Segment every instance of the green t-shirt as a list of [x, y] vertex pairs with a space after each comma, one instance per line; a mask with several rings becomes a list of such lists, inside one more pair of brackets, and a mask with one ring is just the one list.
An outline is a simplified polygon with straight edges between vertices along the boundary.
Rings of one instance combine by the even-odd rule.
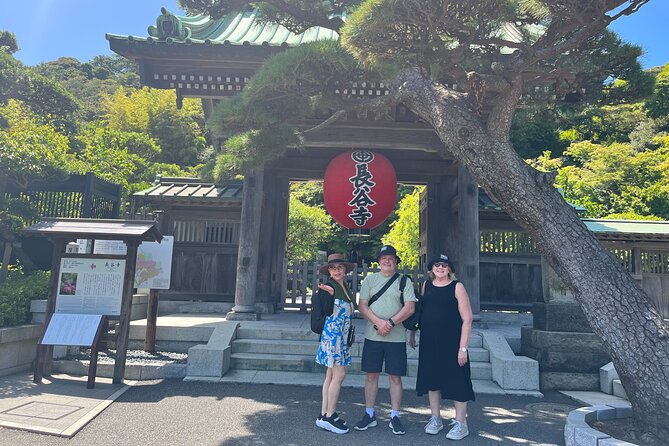
[[[387, 319], [398, 313], [402, 307], [400, 300], [400, 291], [399, 287], [401, 279], [401, 275], [391, 285], [370, 307], [374, 314], [383, 319]], [[380, 273], [373, 273], [365, 278], [362, 283], [359, 296], [359, 300], [368, 300], [383, 287], [392, 276], [388, 277], [384, 276]], [[397, 323], [387, 336], [384, 337], [377, 334], [372, 323], [368, 321], [365, 334], [365, 337], [370, 340], [387, 342], [406, 342], [406, 330], [401, 323]], [[405, 302], [417, 300], [415, 294], [411, 280], [407, 280], [406, 283], [403, 297]]]

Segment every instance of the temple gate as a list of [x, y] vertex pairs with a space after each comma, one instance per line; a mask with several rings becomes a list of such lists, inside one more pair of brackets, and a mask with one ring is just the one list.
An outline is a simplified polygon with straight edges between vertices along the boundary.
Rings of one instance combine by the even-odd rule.
[[[480, 312], [479, 273], [478, 189], [468, 173], [449, 156], [431, 127], [421, 122], [401, 104], [382, 113], [349, 116], [332, 124], [308, 133], [303, 152], [290, 151], [280, 158], [260, 168], [245, 172], [237, 264], [235, 302], [230, 318], [257, 318], [255, 304], [278, 302], [282, 297], [283, 258], [286, 250], [289, 180], [322, 180], [328, 162], [342, 152], [354, 149], [367, 149], [383, 154], [394, 164], [399, 182], [427, 186], [420, 251], [422, 262], [440, 252], [448, 253], [454, 260], [460, 279], [467, 285], [475, 315]], [[150, 37], [106, 35], [114, 52], [139, 63], [141, 83], [150, 87], [176, 90], [178, 106], [184, 97], [202, 98], [206, 115], [211, 112], [216, 100], [238, 93], [265, 59], [289, 47], [316, 40], [337, 38], [336, 32], [316, 27], [298, 36], [273, 24], [261, 25], [256, 22], [256, 11], [252, 10], [215, 20], [200, 16], [176, 17], [163, 9], [156, 26], [149, 29]], [[375, 97], [387, 94], [383, 83], [362, 83], [343, 93], [358, 97]], [[324, 116], [293, 123], [301, 130], [312, 129], [323, 121]]]

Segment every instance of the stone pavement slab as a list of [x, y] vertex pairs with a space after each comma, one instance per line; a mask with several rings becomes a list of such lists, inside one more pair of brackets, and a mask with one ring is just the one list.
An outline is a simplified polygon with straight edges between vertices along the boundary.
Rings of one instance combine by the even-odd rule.
[[610, 405], [616, 407], [627, 406], [631, 407], [631, 403], [627, 400], [614, 395], [610, 395], [602, 392], [590, 391], [559, 391], [563, 394], [586, 406]]
[[130, 385], [112, 384], [111, 379], [97, 378], [95, 389], [86, 389], [86, 377], [75, 377], [67, 375], [55, 375], [45, 378], [41, 384], [32, 383], [32, 374], [24, 373], [0, 378], [0, 426], [7, 427], [60, 436], [70, 438], [128, 389]]

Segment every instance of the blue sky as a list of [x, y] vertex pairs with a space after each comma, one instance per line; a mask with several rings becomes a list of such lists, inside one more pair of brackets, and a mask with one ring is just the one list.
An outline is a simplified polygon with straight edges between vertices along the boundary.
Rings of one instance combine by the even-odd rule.
[[[176, 0], [0, 0], [0, 29], [10, 30], [16, 34], [21, 49], [15, 56], [27, 65], [32, 65], [66, 56], [74, 57], [84, 62], [99, 54], [111, 54], [108, 44], [104, 37], [105, 33], [146, 36], [148, 26], [154, 24], [162, 5], [176, 14], [182, 13], [176, 6]], [[666, 33], [666, 27], [669, 22], [669, 0], [652, 0], [636, 14], [619, 20], [612, 25], [613, 30], [619, 33], [624, 40], [643, 46], [645, 53], [641, 61], [644, 67], [663, 65], [669, 61], [669, 37]]]

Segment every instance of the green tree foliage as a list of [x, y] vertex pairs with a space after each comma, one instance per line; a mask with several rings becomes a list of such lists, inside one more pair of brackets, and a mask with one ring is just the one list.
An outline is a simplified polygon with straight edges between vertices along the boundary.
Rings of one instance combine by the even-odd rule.
[[519, 111], [514, 118], [510, 136], [515, 150], [524, 158], [533, 158], [547, 150], [557, 155], [563, 151], [568, 144], [563, 141], [559, 138], [559, 128], [561, 120], [556, 111], [543, 108], [540, 109], [532, 108]]
[[0, 328], [18, 325], [25, 324], [30, 322], [30, 302], [34, 299], [46, 299], [48, 292], [48, 287], [50, 272], [36, 271], [29, 275], [23, 273], [22, 269], [13, 269], [9, 274], [6, 281], [0, 284]]
[[[25, 187], [35, 180], [58, 180], [64, 177], [71, 168], [73, 157], [68, 151], [69, 149], [67, 136], [60, 134], [50, 125], [39, 122], [26, 104], [11, 98], [4, 107], [0, 107], [0, 121], [6, 125], [0, 129], [0, 241], [11, 243], [17, 241], [19, 234], [36, 215], [34, 207], [28, 202], [4, 196], [5, 186], [10, 183], [19, 187]], [[9, 265], [3, 265], [0, 274], [0, 282], [4, 277]], [[26, 262], [21, 250], [15, 249], [15, 253]]]
[[652, 219], [656, 218], [669, 219], [669, 145], [662, 145], [654, 150], [639, 151], [629, 144], [617, 143], [602, 145], [586, 141], [572, 144], [564, 153], [572, 164], [559, 168], [561, 162], [554, 160], [551, 168], [559, 167], [556, 183], [563, 191], [567, 200], [585, 208], [589, 217], [629, 216], [635, 219], [643, 218]]
[[132, 132], [125, 132], [102, 127], [89, 126], [87, 130], [78, 137], [77, 145], [79, 149], [75, 166], [79, 172], [92, 172], [102, 178], [120, 185], [124, 186], [124, 196], [147, 187], [152, 183], [158, 174], [169, 176], [185, 176], [184, 169], [177, 164], [154, 162], [159, 153], [158, 145], [150, 136], [144, 133]]
[[626, 143], [630, 141], [630, 133], [636, 129], [640, 122], [648, 120], [642, 103], [629, 104], [594, 106], [587, 107], [581, 112], [571, 118], [571, 128], [562, 134], [564, 138], [579, 141], [588, 140], [598, 144], [610, 144], [616, 142]]
[[124, 62], [118, 61], [119, 57], [98, 56], [90, 62], [82, 63], [73, 57], [62, 57], [57, 60], [40, 64], [35, 67], [35, 71], [60, 83], [69, 93], [75, 97], [82, 106], [82, 117], [85, 122], [94, 122], [102, 118], [104, 111], [102, 107], [102, 100], [104, 95], [111, 95], [121, 86], [139, 88], [138, 75], [133, 64], [121, 58]]
[[417, 267], [419, 264], [419, 198], [424, 187], [417, 187], [413, 192], [406, 195], [399, 203], [399, 208], [397, 212], [397, 219], [390, 226], [390, 230], [382, 239], [383, 244], [392, 244], [397, 250], [399, 255], [402, 260], [402, 265], [411, 268]]
[[69, 166], [73, 158], [69, 152], [69, 140], [67, 136], [57, 132], [55, 128], [48, 124], [42, 124], [24, 103], [14, 100], [9, 100], [8, 104], [0, 109], [0, 114], [8, 126], [0, 130], [0, 177], [21, 187], [25, 187], [32, 181], [40, 179], [55, 179], [62, 178], [69, 170]]
[[651, 98], [645, 103], [650, 117], [655, 118], [665, 117], [669, 115], [669, 63], [667, 63], [657, 75], [655, 89]]
[[176, 109], [176, 96], [174, 91], [151, 89], [145, 87], [139, 90], [129, 91], [124, 88], [120, 88], [111, 95], [103, 95], [104, 118], [110, 129], [125, 132], [134, 132], [148, 134], [155, 139], [160, 147], [160, 154], [156, 156], [156, 161], [177, 164], [184, 166], [194, 165], [199, 162], [198, 154], [205, 151], [207, 144], [204, 136], [204, 115], [199, 101], [191, 99], [185, 99], [181, 110]]
[[77, 100], [57, 82], [36, 72], [30, 68], [26, 68], [7, 51], [0, 49], [0, 105], [6, 104], [9, 99], [17, 99], [22, 101], [32, 110], [36, 119], [53, 126], [58, 130], [67, 134], [73, 134], [76, 129], [76, 115], [80, 108]]
[[295, 197], [291, 196], [289, 204], [289, 217], [287, 241], [287, 254], [289, 259], [294, 260], [312, 260], [316, 259], [320, 245], [326, 241], [330, 236], [330, 219], [323, 210], [315, 206], [310, 206], [303, 203]]
[[18, 43], [15, 34], [11, 32], [4, 30], [0, 30], [0, 51], [4, 50], [10, 54], [16, 53], [19, 49]]

